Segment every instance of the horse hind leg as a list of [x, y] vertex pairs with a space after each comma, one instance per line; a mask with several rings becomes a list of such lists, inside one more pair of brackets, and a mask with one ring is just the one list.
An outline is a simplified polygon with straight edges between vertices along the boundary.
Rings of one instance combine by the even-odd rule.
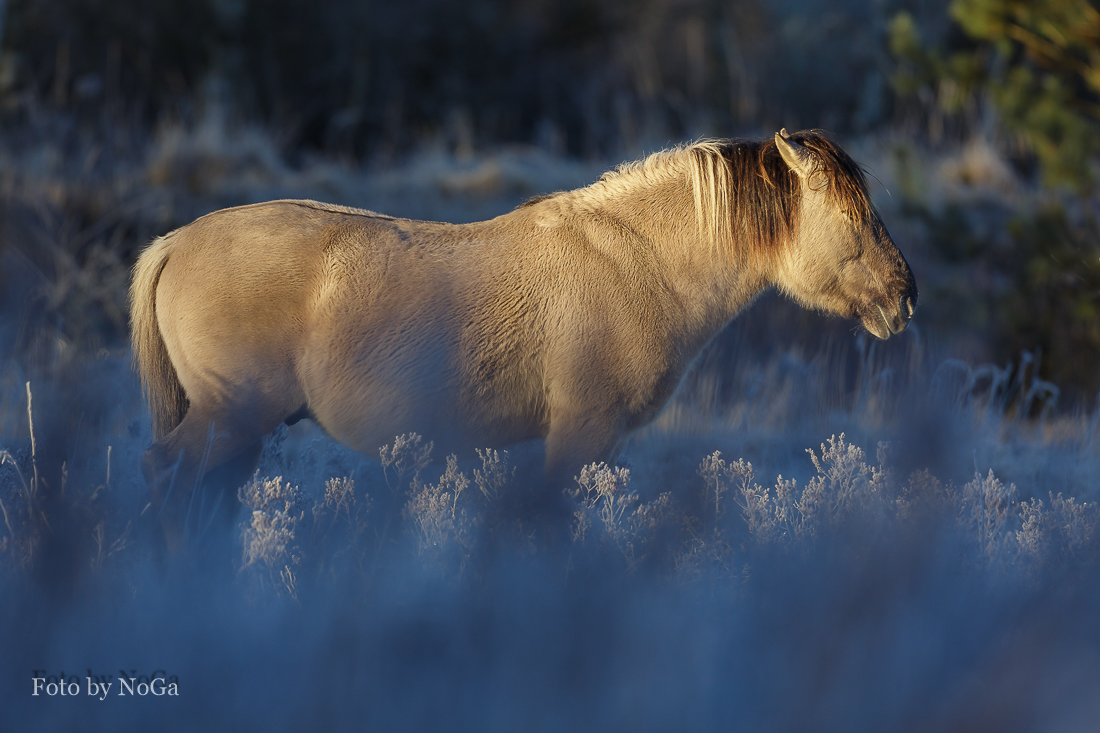
[[[193, 400], [182, 422], [171, 432], [153, 444], [142, 456], [142, 468], [151, 491], [153, 511], [161, 526], [167, 550], [173, 555], [183, 549], [190, 535], [199, 535], [212, 523], [218, 521], [210, 514], [221, 512], [222, 523], [231, 522], [239, 510], [235, 490], [254, 470], [260, 454], [260, 439], [283, 419], [258, 419], [254, 410], [228, 405], [209, 406]], [[204, 477], [210, 475], [210, 483], [223, 490], [220, 500], [211, 500], [197, 491]]]
[[209, 503], [214, 504], [210, 512], [198, 512], [201, 517], [211, 516], [198, 531], [201, 535], [209, 526], [212, 531], [223, 527], [231, 528], [236, 521], [240, 512], [240, 504], [238, 500], [238, 489], [252, 477], [258, 465], [262, 451], [262, 441], [256, 440], [220, 466], [210, 469], [203, 478], [201, 490]]

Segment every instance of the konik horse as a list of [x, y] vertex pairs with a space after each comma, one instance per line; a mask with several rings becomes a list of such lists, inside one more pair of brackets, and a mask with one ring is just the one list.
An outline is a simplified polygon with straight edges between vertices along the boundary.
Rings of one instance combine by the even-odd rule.
[[654, 419], [710, 339], [760, 292], [772, 285], [808, 307], [857, 319], [880, 340], [907, 328], [918, 295], [912, 272], [870, 202], [862, 170], [844, 151], [817, 132], [785, 133], [763, 141], [717, 140], [682, 146], [618, 168], [586, 188], [539, 197], [493, 220], [463, 225], [409, 220], [312, 201], [276, 201], [216, 211], [154, 241], [136, 263], [131, 295], [133, 352], [152, 414], [154, 441], [141, 462], [170, 545], [177, 544], [191, 493], [205, 472], [224, 465], [243, 483], [256, 467], [263, 437], [282, 423], [310, 417], [339, 442], [370, 455], [401, 433], [418, 432], [448, 452], [545, 438], [547, 484], [562, 487], [581, 465], [612, 458], [624, 437]]

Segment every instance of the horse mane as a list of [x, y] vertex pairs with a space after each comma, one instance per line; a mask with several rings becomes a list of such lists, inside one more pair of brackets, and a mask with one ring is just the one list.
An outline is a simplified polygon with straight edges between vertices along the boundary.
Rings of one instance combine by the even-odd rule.
[[[734, 138], [698, 141], [651, 154], [642, 160], [623, 164], [603, 174], [597, 183], [576, 193], [584, 192], [591, 203], [596, 203], [610, 193], [628, 193], [640, 184], [655, 183], [674, 175], [682, 175], [684, 164], [688, 165], [699, 229], [710, 242], [728, 252], [736, 252], [743, 256], [773, 256], [795, 236], [800, 211], [801, 191], [799, 179], [782, 158], [772, 137], [760, 140]], [[827, 189], [827, 200], [854, 220], [865, 220], [875, 213], [868, 193], [864, 169], [819, 130], [808, 130], [790, 134], [789, 139], [802, 145], [814, 154]], [[530, 205], [557, 195], [535, 197], [524, 205]]]

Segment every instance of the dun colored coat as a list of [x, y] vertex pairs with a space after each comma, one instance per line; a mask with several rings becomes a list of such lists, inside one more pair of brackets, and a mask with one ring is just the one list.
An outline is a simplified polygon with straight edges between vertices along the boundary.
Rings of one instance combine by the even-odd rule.
[[448, 452], [545, 438], [547, 481], [562, 486], [583, 464], [612, 458], [623, 437], [654, 419], [706, 343], [763, 289], [773, 285], [809, 307], [858, 319], [882, 340], [905, 329], [916, 305], [917, 291], [911, 271], [869, 201], [861, 169], [840, 149], [816, 132], [785, 133], [763, 141], [719, 140], [679, 147], [612, 171], [587, 188], [537, 198], [496, 219], [464, 225], [407, 220], [313, 201], [277, 201], [216, 211], [157, 240], [139, 257], [131, 291], [134, 354], [152, 413], [155, 442], [143, 456], [143, 468], [171, 545], [177, 541], [192, 489], [207, 471], [228, 463], [242, 480], [255, 468], [262, 437], [280, 424], [309, 416], [341, 443], [371, 455], [401, 433], [420, 432]]

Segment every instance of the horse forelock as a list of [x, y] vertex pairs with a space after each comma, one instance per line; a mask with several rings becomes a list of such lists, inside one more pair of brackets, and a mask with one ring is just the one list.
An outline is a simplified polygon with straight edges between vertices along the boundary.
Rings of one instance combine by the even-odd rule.
[[[827, 193], [829, 202], [854, 219], [863, 220], [871, 218], [875, 212], [868, 190], [865, 169], [837, 145], [819, 130], [807, 130], [790, 135], [790, 139], [802, 145], [813, 153], [818, 165], [818, 170], [825, 175], [828, 184]], [[780, 157], [773, 138], [766, 141], [763, 153], [778, 158]]]

